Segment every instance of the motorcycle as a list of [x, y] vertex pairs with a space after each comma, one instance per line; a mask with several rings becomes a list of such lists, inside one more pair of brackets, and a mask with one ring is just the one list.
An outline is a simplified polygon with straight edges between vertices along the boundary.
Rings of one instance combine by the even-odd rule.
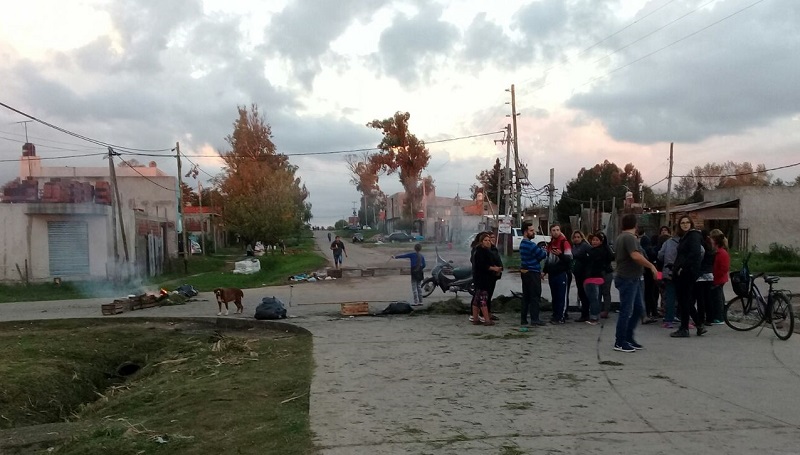
[[425, 279], [421, 285], [423, 297], [427, 297], [432, 294], [438, 286], [444, 292], [467, 292], [472, 295], [474, 294], [474, 285], [471, 267], [453, 267], [452, 261], [447, 261], [441, 257], [437, 248], [436, 251], [437, 265], [431, 270], [431, 277]]

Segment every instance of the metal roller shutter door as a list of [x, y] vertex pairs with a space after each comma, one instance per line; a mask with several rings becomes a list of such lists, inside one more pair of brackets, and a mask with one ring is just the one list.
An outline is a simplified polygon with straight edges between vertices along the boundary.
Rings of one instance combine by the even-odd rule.
[[48, 226], [49, 264], [51, 276], [67, 276], [90, 275], [89, 260], [88, 226], [86, 222], [66, 221], [49, 221]]

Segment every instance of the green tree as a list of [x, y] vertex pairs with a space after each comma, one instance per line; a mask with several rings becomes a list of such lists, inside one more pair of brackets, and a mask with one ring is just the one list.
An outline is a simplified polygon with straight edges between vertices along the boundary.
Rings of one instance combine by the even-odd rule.
[[569, 221], [569, 216], [578, 214], [582, 205], [588, 209], [589, 202], [605, 201], [609, 208], [611, 200], [614, 197], [619, 205], [624, 201], [625, 194], [629, 189], [634, 195], [634, 200], [640, 202], [639, 188], [642, 183], [641, 173], [630, 162], [622, 168], [606, 160], [604, 162], [588, 169], [582, 168], [576, 177], [569, 182], [556, 207], [557, 220], [564, 222]]
[[[500, 192], [500, 187], [497, 180], [502, 176], [503, 172], [499, 157], [491, 169], [482, 170], [476, 177], [478, 184], [473, 184], [470, 188], [472, 200], [477, 200], [477, 194], [485, 191], [485, 200], [491, 201], [496, 203], [498, 195]], [[506, 202], [504, 198], [501, 198], [499, 209], [499, 213], [505, 213], [505, 208]]]
[[[393, 117], [382, 120], [374, 120], [365, 126], [382, 131], [383, 138], [378, 147], [381, 151], [369, 157], [372, 164], [380, 171], [390, 174], [397, 172], [406, 195], [402, 211], [403, 215], [410, 220], [413, 216], [412, 211], [420, 210], [423, 191], [421, 184], [422, 171], [428, 166], [430, 159], [430, 155], [424, 143], [409, 131], [408, 122], [411, 115], [407, 112], [401, 112], [397, 111]], [[424, 190], [431, 193], [434, 189], [433, 181], [428, 179]]]
[[233, 124], [234, 132], [225, 139], [231, 150], [219, 153], [225, 164], [223, 174], [218, 180], [220, 191], [224, 199], [223, 216], [231, 231], [239, 234], [247, 240], [261, 240], [267, 243], [274, 243], [281, 239], [297, 233], [311, 218], [311, 205], [307, 202], [308, 191], [300, 179], [295, 177], [297, 166], [290, 165], [286, 156], [278, 153], [272, 139], [271, 128], [260, 115], [256, 105], [252, 105], [249, 111], [244, 107], [238, 107], [239, 118]]

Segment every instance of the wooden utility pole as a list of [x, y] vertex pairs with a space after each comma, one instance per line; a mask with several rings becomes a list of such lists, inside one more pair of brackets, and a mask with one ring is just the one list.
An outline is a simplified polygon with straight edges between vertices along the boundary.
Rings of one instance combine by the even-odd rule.
[[666, 223], [669, 227], [671, 224], [670, 212], [671, 196], [672, 181], [673, 173], [673, 147], [674, 143], [671, 141], [670, 148], [669, 166], [668, 179], [668, 185], [666, 197], [666, 206], [665, 210], [666, 216]]
[[191, 245], [188, 244], [188, 239], [184, 209], [183, 190], [182, 169], [181, 156], [179, 142], [176, 142], [176, 146], [175, 148], [177, 160], [178, 186], [178, 210], [180, 218], [182, 231], [183, 253], [185, 272], [188, 272], [188, 261], [191, 254]]
[[202, 184], [198, 179], [198, 193], [199, 203], [201, 215], [200, 219], [201, 223], [200, 225], [201, 231], [201, 253], [204, 257], [206, 255], [205, 232], [206, 214], [203, 208], [202, 197]]
[[550, 168], [550, 179], [548, 187], [549, 196], [548, 217], [548, 234], [549, 232], [549, 227], [555, 222], [554, 217], [554, 194], [555, 190], [554, 183], [554, 168]]
[[[119, 262], [118, 242], [117, 233], [116, 207], [115, 206], [118, 202], [118, 196], [115, 195], [115, 191], [110, 194], [111, 202], [112, 235], [114, 258], [114, 271], [115, 277], [117, 272], [117, 266]], [[108, 148], [109, 179], [112, 181], [114, 173], [113, 151], [110, 146]]]
[[129, 255], [127, 241], [122, 213], [122, 206], [120, 198], [116, 175], [115, 168], [113, 161], [113, 155], [118, 154], [110, 147], [108, 147], [111, 178], [116, 200], [116, 206], [119, 219], [120, 231], [123, 244], [125, 262], [129, 263]]
[[517, 115], [515, 103], [515, 87], [512, 83], [511, 88], [512, 124], [513, 124], [513, 139], [515, 163], [516, 189], [516, 207], [517, 211], [516, 226], [520, 227], [521, 225], [523, 216], [521, 202], [521, 192], [520, 167], [518, 145], [517, 120], [516, 119]]

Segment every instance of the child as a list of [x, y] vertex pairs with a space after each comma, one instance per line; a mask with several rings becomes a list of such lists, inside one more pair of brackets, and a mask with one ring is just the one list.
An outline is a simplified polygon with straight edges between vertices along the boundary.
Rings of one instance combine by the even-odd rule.
[[410, 259], [412, 298], [412, 306], [422, 306], [422, 293], [421, 284], [424, 279], [424, 269], [426, 265], [424, 256], [420, 254], [421, 248], [421, 244], [416, 244], [414, 247], [414, 252], [392, 256], [391, 259], [401, 259], [406, 258]]

